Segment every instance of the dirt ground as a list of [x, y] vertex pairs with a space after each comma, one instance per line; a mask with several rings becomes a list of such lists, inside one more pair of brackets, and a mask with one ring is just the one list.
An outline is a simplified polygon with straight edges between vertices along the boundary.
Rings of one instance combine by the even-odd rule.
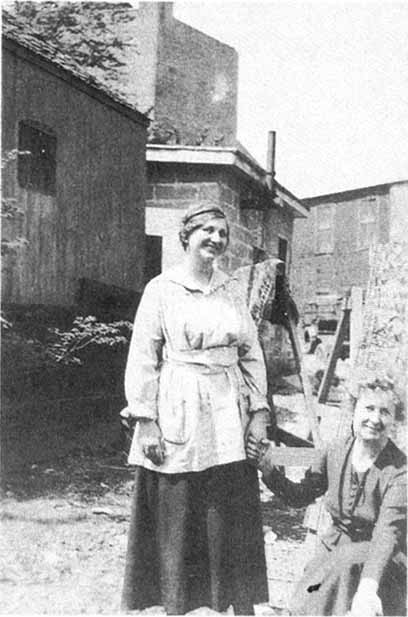
[[[41, 614], [116, 613], [119, 609], [121, 583], [123, 574], [133, 472], [125, 467], [122, 457], [102, 453], [97, 457], [79, 453], [49, 465], [32, 466], [23, 473], [10, 477], [4, 496], [1, 515], [2, 527], [0, 551], [1, 559], [0, 589], [2, 614]], [[295, 555], [305, 534], [301, 525], [303, 513], [284, 507], [265, 488], [262, 494], [265, 530], [269, 548], [268, 571], [273, 573], [277, 595], [275, 605], [282, 610], [282, 583], [293, 577], [293, 565], [296, 561]], [[264, 606], [257, 611], [263, 614], [278, 614], [283, 612]]]
[[[132, 470], [126, 466], [124, 453], [101, 452], [97, 455], [78, 451], [66, 458], [52, 463], [36, 465], [10, 477], [4, 492], [1, 515], [0, 578], [1, 614], [94, 614], [99, 613], [112, 614], [118, 612], [124, 564], [132, 484]], [[308, 555], [304, 545], [306, 531], [303, 525], [304, 511], [288, 508], [261, 485], [270, 604], [257, 607], [257, 613], [266, 615], [287, 614], [287, 604], [293, 582], [300, 574]], [[289, 395], [275, 396], [280, 425], [304, 438], [307, 434], [308, 427], [304, 411], [304, 400], [301, 394], [294, 392]], [[321, 426], [324, 438], [330, 438], [338, 420], [339, 408], [320, 406]], [[303, 468], [291, 468], [292, 477], [303, 475]], [[144, 612], [161, 612], [159, 608]]]

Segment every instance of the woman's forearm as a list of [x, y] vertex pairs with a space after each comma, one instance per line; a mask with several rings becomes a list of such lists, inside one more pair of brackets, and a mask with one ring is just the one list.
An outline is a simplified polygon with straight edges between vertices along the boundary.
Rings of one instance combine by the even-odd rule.
[[276, 468], [269, 455], [271, 451], [269, 447], [264, 454], [259, 464], [263, 480], [269, 489], [276, 495], [280, 497], [289, 505], [295, 507], [301, 507], [310, 504], [325, 493], [327, 488], [326, 474], [322, 471], [315, 471], [309, 470], [301, 482], [294, 482], [288, 479], [281, 471]]

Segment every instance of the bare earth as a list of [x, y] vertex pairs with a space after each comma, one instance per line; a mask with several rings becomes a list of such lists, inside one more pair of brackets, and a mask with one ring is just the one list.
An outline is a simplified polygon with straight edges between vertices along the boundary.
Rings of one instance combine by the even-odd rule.
[[[125, 466], [123, 456], [116, 453], [85, 454], [79, 452], [67, 458], [47, 465], [34, 466], [10, 479], [5, 491], [1, 516], [2, 523], [0, 552], [1, 565], [0, 588], [2, 614], [76, 614], [115, 613], [119, 611], [121, 584], [123, 575], [132, 481], [132, 471]], [[262, 487], [263, 512], [270, 597], [270, 604], [257, 607], [257, 614], [288, 614], [286, 608], [293, 581], [298, 577], [307, 558], [303, 544], [306, 534], [303, 524], [304, 512], [286, 507], [273, 496], [266, 488]], [[302, 395], [276, 397], [283, 426], [302, 436], [307, 434]], [[299, 476], [303, 470], [296, 468], [291, 473]], [[333, 424], [335, 416], [329, 415], [328, 426]], [[338, 410], [332, 407], [329, 414], [337, 414]], [[160, 612], [159, 608], [144, 613]]]

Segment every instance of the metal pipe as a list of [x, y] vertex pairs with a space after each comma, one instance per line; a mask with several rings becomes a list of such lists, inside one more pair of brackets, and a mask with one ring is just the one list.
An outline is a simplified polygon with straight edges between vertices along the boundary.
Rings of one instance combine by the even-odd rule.
[[267, 164], [266, 179], [268, 187], [272, 192], [275, 175], [275, 166], [276, 144], [276, 131], [269, 131], [268, 134]]

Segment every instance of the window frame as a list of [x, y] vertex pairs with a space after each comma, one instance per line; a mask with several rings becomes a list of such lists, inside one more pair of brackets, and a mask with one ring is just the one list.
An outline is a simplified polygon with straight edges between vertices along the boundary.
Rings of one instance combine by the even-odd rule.
[[[334, 251], [334, 244], [335, 212], [335, 204], [331, 203], [326, 204], [319, 204], [313, 208], [314, 212], [314, 229], [315, 227], [314, 242], [315, 254], [319, 255], [324, 254], [332, 254]], [[319, 232], [328, 232], [330, 235], [330, 245], [328, 249], [322, 250], [321, 245], [319, 241]], [[321, 227], [320, 220], [318, 216], [319, 208], [321, 213], [323, 208], [324, 208], [330, 211], [330, 220], [328, 225]]]
[[17, 131], [18, 148], [17, 167], [17, 181], [20, 188], [50, 196], [56, 196], [57, 154], [57, 137], [54, 131], [44, 126], [37, 122], [23, 119], [18, 122]]
[[[378, 199], [372, 197], [364, 199], [358, 204], [357, 211], [357, 226], [356, 249], [358, 251], [366, 250], [370, 248], [373, 238], [375, 239], [378, 235], [379, 209]], [[370, 236], [365, 232], [365, 237], [363, 242], [362, 225], [369, 227], [370, 223], [373, 227], [373, 232]], [[372, 218], [362, 218], [363, 208], [369, 205], [372, 213]]]

